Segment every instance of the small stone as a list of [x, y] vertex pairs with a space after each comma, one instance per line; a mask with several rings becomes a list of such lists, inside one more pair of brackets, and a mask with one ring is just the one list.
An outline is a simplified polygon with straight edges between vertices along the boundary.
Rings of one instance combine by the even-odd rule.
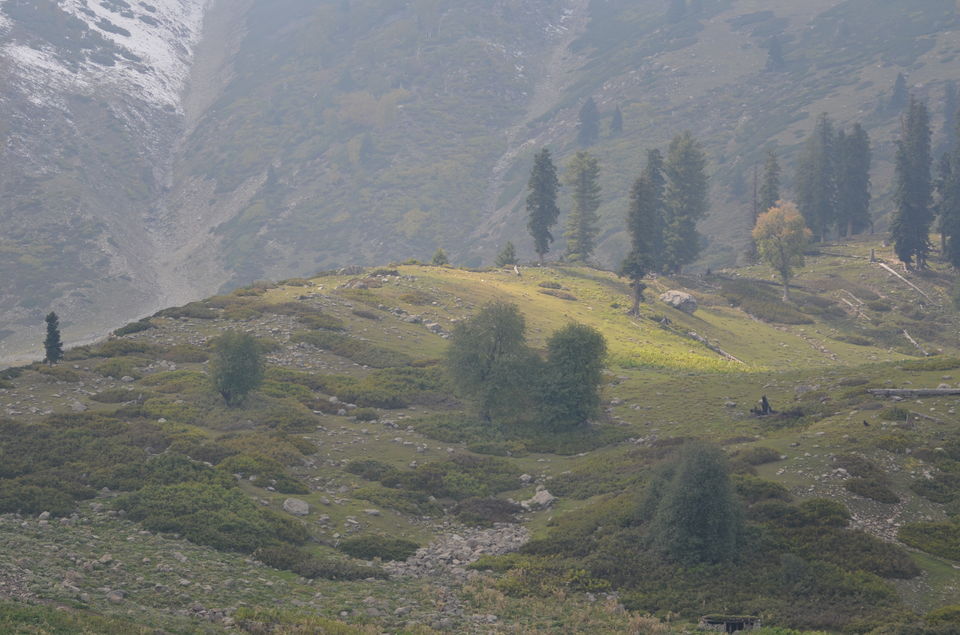
[[305, 516], [309, 514], [309, 504], [301, 499], [289, 498], [284, 501], [282, 507], [284, 511], [297, 516]]
[[106, 598], [109, 602], [114, 603], [119, 603], [123, 601], [125, 596], [124, 592], [115, 590], [114, 590], [107, 593]]

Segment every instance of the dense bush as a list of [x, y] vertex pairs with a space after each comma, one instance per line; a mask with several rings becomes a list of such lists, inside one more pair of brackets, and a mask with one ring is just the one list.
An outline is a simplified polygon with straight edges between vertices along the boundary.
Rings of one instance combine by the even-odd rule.
[[772, 287], [752, 281], [736, 279], [722, 280], [721, 293], [731, 305], [739, 307], [745, 312], [763, 321], [785, 324], [811, 324], [815, 321], [790, 304], [784, 303]]
[[429, 400], [442, 393], [445, 383], [442, 373], [436, 368], [399, 367], [377, 370], [360, 379], [347, 376], [326, 376], [316, 378], [322, 390], [337, 397], [342, 401], [365, 407], [392, 409], [403, 408], [411, 404]]
[[934, 555], [954, 560], [960, 560], [960, 525], [950, 522], [920, 522], [905, 524], [899, 529], [897, 537], [903, 543]]
[[756, 466], [778, 461], [782, 460], [780, 451], [765, 447], [757, 446], [745, 450], [739, 453], [738, 459], [749, 465]]
[[376, 535], [364, 535], [345, 539], [337, 546], [340, 550], [353, 557], [365, 560], [370, 560], [377, 558], [387, 561], [405, 560], [416, 552], [419, 547], [417, 543], [409, 540]]
[[275, 460], [261, 456], [252, 456], [244, 454], [235, 454], [224, 459], [217, 467], [228, 474], [238, 474], [250, 481], [254, 481], [258, 487], [265, 487], [272, 486], [276, 491], [286, 494], [306, 494], [310, 492], [309, 488], [300, 481], [287, 474], [283, 466]]
[[881, 503], [892, 504], [898, 503], [901, 499], [890, 488], [888, 483], [884, 480], [876, 479], [854, 478], [844, 482], [844, 487], [849, 491], [860, 496], [874, 500]]
[[139, 521], [149, 530], [161, 532], [175, 532], [194, 542], [222, 550], [248, 553], [277, 541], [301, 544], [307, 539], [307, 532], [300, 523], [286, 518], [268, 510], [261, 509], [241, 490], [208, 483], [188, 482], [171, 485], [149, 485], [134, 493], [123, 496], [116, 502], [119, 507], [126, 510], [131, 519]]
[[495, 523], [508, 522], [516, 522], [515, 514], [524, 510], [520, 505], [501, 498], [475, 498], [466, 498], [458, 503], [453, 511], [462, 522], [473, 525], [486, 526], [491, 526]]
[[133, 334], [155, 328], [155, 325], [151, 322], [149, 318], [145, 318], [138, 321], [132, 322], [113, 331], [113, 335], [118, 336], [118, 337]]
[[109, 359], [96, 365], [93, 369], [98, 373], [109, 378], [119, 379], [125, 376], [133, 377], [135, 379], [142, 377], [142, 373], [137, 368], [144, 366], [148, 363], [138, 358], [120, 357]]
[[156, 313], [154, 317], [162, 317], [176, 319], [181, 318], [204, 319], [202, 320], [215, 319], [219, 316], [218, 312], [198, 302], [193, 302], [180, 307], [174, 307], [162, 310]]

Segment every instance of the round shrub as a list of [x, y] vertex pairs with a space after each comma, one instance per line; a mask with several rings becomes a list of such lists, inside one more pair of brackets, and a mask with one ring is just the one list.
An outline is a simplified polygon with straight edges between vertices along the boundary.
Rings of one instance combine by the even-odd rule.
[[339, 549], [345, 553], [359, 559], [368, 560], [375, 558], [391, 561], [398, 560], [405, 560], [416, 552], [419, 547], [418, 543], [408, 540], [377, 535], [366, 535], [347, 539], [340, 543]]

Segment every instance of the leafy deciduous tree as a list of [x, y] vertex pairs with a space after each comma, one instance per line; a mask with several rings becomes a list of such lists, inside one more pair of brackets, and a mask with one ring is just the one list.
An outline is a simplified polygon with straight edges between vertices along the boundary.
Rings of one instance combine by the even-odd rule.
[[779, 275], [783, 284], [783, 301], [789, 301], [789, 282], [793, 275], [793, 268], [803, 266], [803, 250], [810, 237], [810, 231], [805, 227], [803, 218], [792, 203], [781, 200], [779, 204], [759, 216], [752, 234], [761, 259], [774, 269]]
[[215, 354], [212, 366], [212, 380], [215, 388], [221, 395], [228, 406], [233, 407], [242, 404], [248, 394], [261, 385], [264, 374], [264, 365], [259, 344], [252, 335], [229, 330], [215, 340]]
[[567, 256], [572, 260], [586, 262], [590, 257], [595, 247], [595, 239], [598, 232], [599, 218], [597, 212], [600, 204], [599, 166], [596, 158], [585, 151], [578, 151], [571, 160], [564, 175], [564, 184], [572, 188], [573, 203], [565, 234], [567, 238]]
[[475, 402], [482, 418], [488, 421], [496, 416], [516, 414], [530, 395], [531, 366], [537, 361], [525, 342], [525, 320], [516, 305], [504, 302], [494, 302], [484, 306], [474, 318], [458, 323], [454, 328], [446, 354], [446, 364], [455, 387], [459, 393]]
[[600, 401], [600, 389], [606, 345], [603, 335], [594, 328], [581, 324], [571, 324], [552, 334], [547, 341], [548, 359], [543, 371], [540, 384], [540, 405], [538, 409], [545, 423], [553, 428], [581, 424], [597, 413]]

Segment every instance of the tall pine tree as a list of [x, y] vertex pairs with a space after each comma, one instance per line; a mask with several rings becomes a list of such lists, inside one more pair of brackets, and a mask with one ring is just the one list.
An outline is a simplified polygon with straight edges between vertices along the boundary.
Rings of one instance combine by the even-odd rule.
[[838, 156], [837, 175], [837, 228], [840, 236], [850, 236], [861, 232], [871, 226], [870, 211], [870, 184], [871, 152], [869, 136], [858, 122], [847, 135], [842, 129], [838, 134], [836, 143]]
[[818, 117], [814, 130], [805, 143], [799, 162], [796, 181], [796, 190], [798, 206], [807, 226], [813, 233], [814, 240], [821, 241], [825, 239], [828, 230], [836, 221], [837, 186], [836, 175], [836, 155], [835, 150], [836, 140], [832, 123], [825, 112]]
[[944, 122], [943, 126], [941, 147], [943, 152], [951, 152], [957, 142], [957, 115], [960, 108], [960, 103], [958, 103], [957, 83], [951, 80], [946, 82], [944, 87], [943, 118]]
[[891, 95], [887, 105], [889, 110], [895, 112], [901, 111], [908, 103], [909, 94], [906, 81], [904, 74], [899, 72], [891, 90]]
[[943, 258], [955, 268], [960, 269], [960, 141], [960, 130], [954, 136], [954, 143], [948, 152], [943, 154], [940, 161], [937, 185], [939, 222]]
[[928, 254], [930, 250], [929, 235], [932, 220], [931, 199], [931, 136], [928, 110], [923, 102], [911, 97], [907, 111], [901, 122], [901, 137], [898, 141], [895, 164], [895, 190], [894, 194], [895, 210], [890, 229], [896, 255], [906, 266], [914, 265], [919, 269], [925, 268]]
[[557, 192], [559, 185], [556, 169], [553, 163], [548, 149], [544, 148], [535, 155], [534, 164], [528, 184], [529, 193], [526, 200], [526, 208], [528, 212], [528, 229], [534, 240], [535, 249], [541, 265], [554, 239], [550, 231], [551, 227], [557, 222], [559, 215], [559, 209], [557, 205]]
[[46, 327], [46, 336], [44, 341], [45, 355], [44, 362], [52, 365], [63, 359], [63, 347], [59, 325], [59, 318], [55, 312], [51, 312], [45, 317]]
[[594, 100], [591, 97], [586, 100], [579, 113], [578, 138], [578, 142], [581, 147], [588, 147], [594, 144], [598, 140], [600, 131], [600, 118], [598, 109]]
[[573, 204], [565, 233], [567, 240], [567, 256], [572, 260], [586, 262], [590, 257], [595, 247], [595, 239], [598, 232], [599, 218], [597, 212], [600, 205], [599, 167], [597, 159], [585, 151], [578, 151], [570, 161], [564, 175], [563, 182], [572, 189]]
[[667, 183], [665, 191], [664, 271], [679, 272], [683, 266], [692, 262], [698, 257], [700, 248], [700, 236], [696, 229], [696, 223], [706, 215], [708, 208], [708, 181], [706, 173], [706, 157], [701, 144], [693, 138], [691, 132], [687, 131], [671, 140], [664, 171], [667, 177]]
[[[758, 215], [763, 213], [775, 206], [780, 199], [781, 169], [776, 152], [770, 149], [767, 154], [763, 169], [763, 174], [759, 185], [758, 194]], [[757, 219], [754, 218], [754, 225]]]
[[630, 189], [630, 205], [627, 216], [627, 228], [631, 241], [631, 250], [621, 265], [619, 275], [630, 278], [634, 295], [631, 315], [638, 315], [645, 288], [642, 279], [649, 273], [659, 270], [663, 258], [664, 208], [663, 201], [665, 181], [663, 171], [663, 157], [658, 149], [648, 151], [646, 167]]
[[623, 117], [622, 112], [619, 106], [617, 106], [612, 114], [609, 126], [609, 133], [610, 137], [616, 137], [622, 134], [623, 126]]

